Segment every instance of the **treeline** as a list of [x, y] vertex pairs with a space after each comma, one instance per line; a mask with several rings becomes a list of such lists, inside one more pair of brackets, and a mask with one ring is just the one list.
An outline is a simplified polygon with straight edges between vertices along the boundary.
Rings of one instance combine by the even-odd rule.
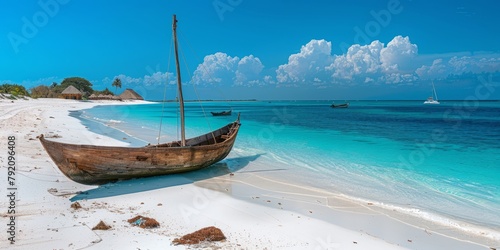
[[107, 87], [106, 89], [102, 91], [98, 91], [94, 90], [93, 94], [96, 95], [114, 95], [113, 91], [112, 93]]
[[31, 97], [34, 98], [55, 98], [59, 97], [60, 93], [61, 92], [57, 92], [54, 88], [57, 84], [58, 83], [53, 83], [50, 87], [48, 86], [42, 85], [32, 88], [31, 89]]
[[92, 85], [89, 81], [84, 78], [78, 77], [71, 77], [69, 78], [65, 78], [60, 84], [54, 83], [49, 86], [41, 85], [30, 89], [32, 98], [55, 98], [59, 97], [64, 90], [69, 86], [72, 85], [83, 93], [83, 97], [86, 98], [94, 92]]
[[[55, 82], [48, 86], [44, 85], [40, 85], [32, 88], [28, 91], [24, 86], [17, 84], [4, 84], [0, 85], [0, 93], [10, 94], [16, 96], [29, 96], [33, 98], [56, 98], [60, 97], [62, 93], [68, 86], [72, 85], [83, 93], [83, 98], [86, 99], [92, 94], [99, 95], [99, 94], [106, 95], [115, 95], [107, 88], [101, 91], [93, 90], [92, 85], [89, 81], [84, 78], [78, 77], [69, 77], [71, 78], [66, 78], [59, 84]], [[116, 84], [118, 77], [112, 86], [121, 88], [121, 81], [119, 81], [119, 84]]]
[[16, 84], [4, 84], [0, 85], [0, 93], [5, 94], [10, 94], [16, 96], [30, 96], [30, 95], [24, 86]]

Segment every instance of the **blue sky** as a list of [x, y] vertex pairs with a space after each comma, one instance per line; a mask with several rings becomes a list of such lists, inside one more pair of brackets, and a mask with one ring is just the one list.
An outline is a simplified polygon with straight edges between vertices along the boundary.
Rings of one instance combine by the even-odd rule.
[[432, 80], [441, 99], [474, 99], [485, 100], [500, 99], [500, 16], [498, 12], [500, 4], [495, 1], [419, 1], [415, 0], [353, 1], [318, 0], [271, 1], [255, 0], [159, 1], [93, 1], [59, 0], [21, 1], [5, 0], [0, 9], [0, 68], [0, 83], [18, 83], [30, 88], [42, 84], [60, 83], [65, 77], [80, 76], [91, 81], [95, 89], [111, 88], [112, 79], [119, 76], [125, 88], [133, 88], [147, 99], [163, 99], [163, 87], [167, 84], [167, 98], [173, 98], [175, 93], [172, 83], [175, 79], [173, 61], [170, 55], [172, 14], [177, 14], [179, 21], [179, 40], [183, 61], [182, 76], [186, 99], [196, 99], [194, 88], [201, 99], [358, 99], [404, 99], [423, 100], [430, 94]]

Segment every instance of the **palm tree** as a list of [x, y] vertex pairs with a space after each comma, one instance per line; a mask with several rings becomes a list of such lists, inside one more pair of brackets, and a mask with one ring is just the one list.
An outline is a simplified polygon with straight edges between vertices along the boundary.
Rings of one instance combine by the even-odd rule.
[[112, 87], [115, 87], [115, 96], [117, 92], [117, 90], [118, 86], [120, 89], [122, 86], [121, 80], [119, 78], [115, 78], [112, 84]]

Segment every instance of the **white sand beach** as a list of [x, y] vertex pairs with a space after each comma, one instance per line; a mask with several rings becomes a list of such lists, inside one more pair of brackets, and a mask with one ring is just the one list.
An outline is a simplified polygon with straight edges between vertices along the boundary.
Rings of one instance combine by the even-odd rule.
[[[415, 219], [397, 211], [388, 211], [373, 204], [355, 201], [320, 190], [275, 180], [251, 164], [251, 158], [237, 171], [230, 173], [221, 163], [202, 171], [184, 174], [131, 180], [100, 186], [85, 186], [72, 181], [63, 175], [49, 157], [36, 137], [43, 133], [48, 139], [80, 144], [128, 146], [126, 139], [121, 141], [91, 132], [82, 125], [78, 119], [68, 116], [70, 111], [90, 108], [98, 105], [147, 103], [138, 101], [132, 102], [103, 101], [87, 102], [59, 99], [40, 99], [14, 100], [0, 99], [0, 198], [0, 214], [2, 219], [0, 248], [5, 249], [184, 249], [189, 246], [171, 244], [173, 239], [205, 227], [214, 226], [221, 229], [227, 239], [221, 242], [207, 243], [197, 247], [206, 248], [237, 249], [487, 249], [499, 246], [498, 239], [490, 237], [480, 237], [457, 230]], [[15, 214], [8, 214], [8, 208], [12, 203], [7, 196], [11, 191], [7, 182], [7, 144], [9, 136], [15, 136], [16, 171], [15, 176]], [[129, 224], [127, 220], [138, 215], [154, 218], [160, 223], [160, 228], [144, 229]], [[15, 231], [13, 235], [7, 232], [11, 216], [15, 216]], [[91, 230], [101, 221], [112, 227], [108, 230]], [[70, 206], [75, 200], [81, 205], [82, 209], [74, 209]], [[10, 244], [9, 237], [14, 237], [14, 244]]]

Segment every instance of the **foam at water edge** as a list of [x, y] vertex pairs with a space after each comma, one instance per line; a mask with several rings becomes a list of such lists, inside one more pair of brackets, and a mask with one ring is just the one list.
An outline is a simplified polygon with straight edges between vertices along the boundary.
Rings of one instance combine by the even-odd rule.
[[373, 205], [387, 210], [396, 212], [414, 217], [418, 219], [422, 219], [428, 221], [447, 227], [453, 228], [463, 232], [472, 234], [477, 236], [484, 237], [491, 239], [491, 240], [500, 241], [500, 232], [495, 230], [468, 223], [462, 221], [458, 221], [429, 212], [421, 210], [417, 208], [413, 208], [403, 207], [391, 204], [387, 204], [382, 202], [373, 201], [356, 197], [349, 196], [344, 194], [339, 195], [347, 199], [359, 202], [363, 204], [373, 204]]

